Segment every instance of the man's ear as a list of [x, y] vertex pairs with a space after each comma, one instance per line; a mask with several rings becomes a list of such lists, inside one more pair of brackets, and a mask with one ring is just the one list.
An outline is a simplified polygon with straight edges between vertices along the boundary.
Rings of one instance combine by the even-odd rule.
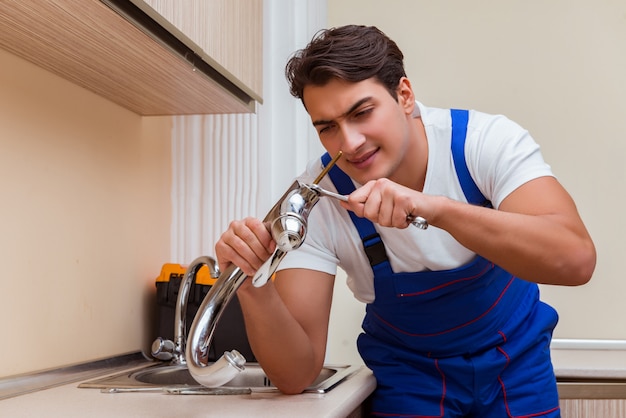
[[397, 92], [398, 102], [404, 109], [408, 114], [412, 114], [413, 110], [415, 106], [415, 97], [412, 88], [411, 84], [408, 78], [402, 77], [399, 82], [396, 92]]

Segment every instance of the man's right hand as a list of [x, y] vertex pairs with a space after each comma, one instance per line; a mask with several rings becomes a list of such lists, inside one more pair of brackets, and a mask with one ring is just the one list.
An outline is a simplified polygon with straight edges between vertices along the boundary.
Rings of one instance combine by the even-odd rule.
[[223, 271], [233, 263], [238, 267], [248, 276], [253, 276], [256, 272], [275, 250], [276, 245], [266, 225], [259, 219], [249, 217], [242, 220], [234, 221], [230, 223], [228, 230], [223, 233], [215, 246], [216, 254], [220, 270]]

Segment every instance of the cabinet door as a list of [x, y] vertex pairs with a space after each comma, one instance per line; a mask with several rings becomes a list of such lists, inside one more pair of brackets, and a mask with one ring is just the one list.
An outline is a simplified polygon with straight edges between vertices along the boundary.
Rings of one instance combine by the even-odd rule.
[[566, 399], [561, 401], [561, 410], [562, 418], [621, 418], [626, 417], [626, 400], [622, 399]]
[[262, 33], [263, 11], [262, 0], [142, 0], [201, 48], [207, 54], [228, 72], [252, 91], [260, 98], [262, 94]]

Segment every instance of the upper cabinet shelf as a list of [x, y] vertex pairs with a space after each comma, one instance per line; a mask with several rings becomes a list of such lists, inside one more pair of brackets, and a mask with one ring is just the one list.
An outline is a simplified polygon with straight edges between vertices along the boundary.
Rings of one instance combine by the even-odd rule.
[[[169, 115], [223, 113], [249, 113], [255, 111], [255, 103], [261, 101], [262, 68], [262, 0], [150, 1], [151, 5], [138, 0], [64, 0], [48, 1], [26, 0], [7, 0], [0, 3], [0, 47], [5, 49], [141, 115]], [[200, 35], [189, 32], [192, 37], [184, 33], [186, 26], [201, 28]], [[225, 15], [234, 11], [247, 15], [229, 18]], [[231, 22], [246, 23], [245, 27], [232, 27]], [[199, 6], [205, 7], [208, 2], [212, 7], [200, 12]], [[210, 16], [222, 23], [217, 25], [209, 20]]]

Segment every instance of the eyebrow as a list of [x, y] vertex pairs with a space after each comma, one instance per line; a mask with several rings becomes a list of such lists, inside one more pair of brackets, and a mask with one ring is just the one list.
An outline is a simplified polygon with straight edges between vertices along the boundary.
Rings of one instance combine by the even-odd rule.
[[[342, 118], [350, 114], [360, 107], [362, 105], [367, 102], [371, 100], [373, 98], [370, 96], [363, 98], [358, 101], [354, 104], [345, 112], [338, 117]], [[332, 120], [315, 120], [317, 121], [313, 121], [313, 126], [326, 125], [330, 124], [334, 121]]]

